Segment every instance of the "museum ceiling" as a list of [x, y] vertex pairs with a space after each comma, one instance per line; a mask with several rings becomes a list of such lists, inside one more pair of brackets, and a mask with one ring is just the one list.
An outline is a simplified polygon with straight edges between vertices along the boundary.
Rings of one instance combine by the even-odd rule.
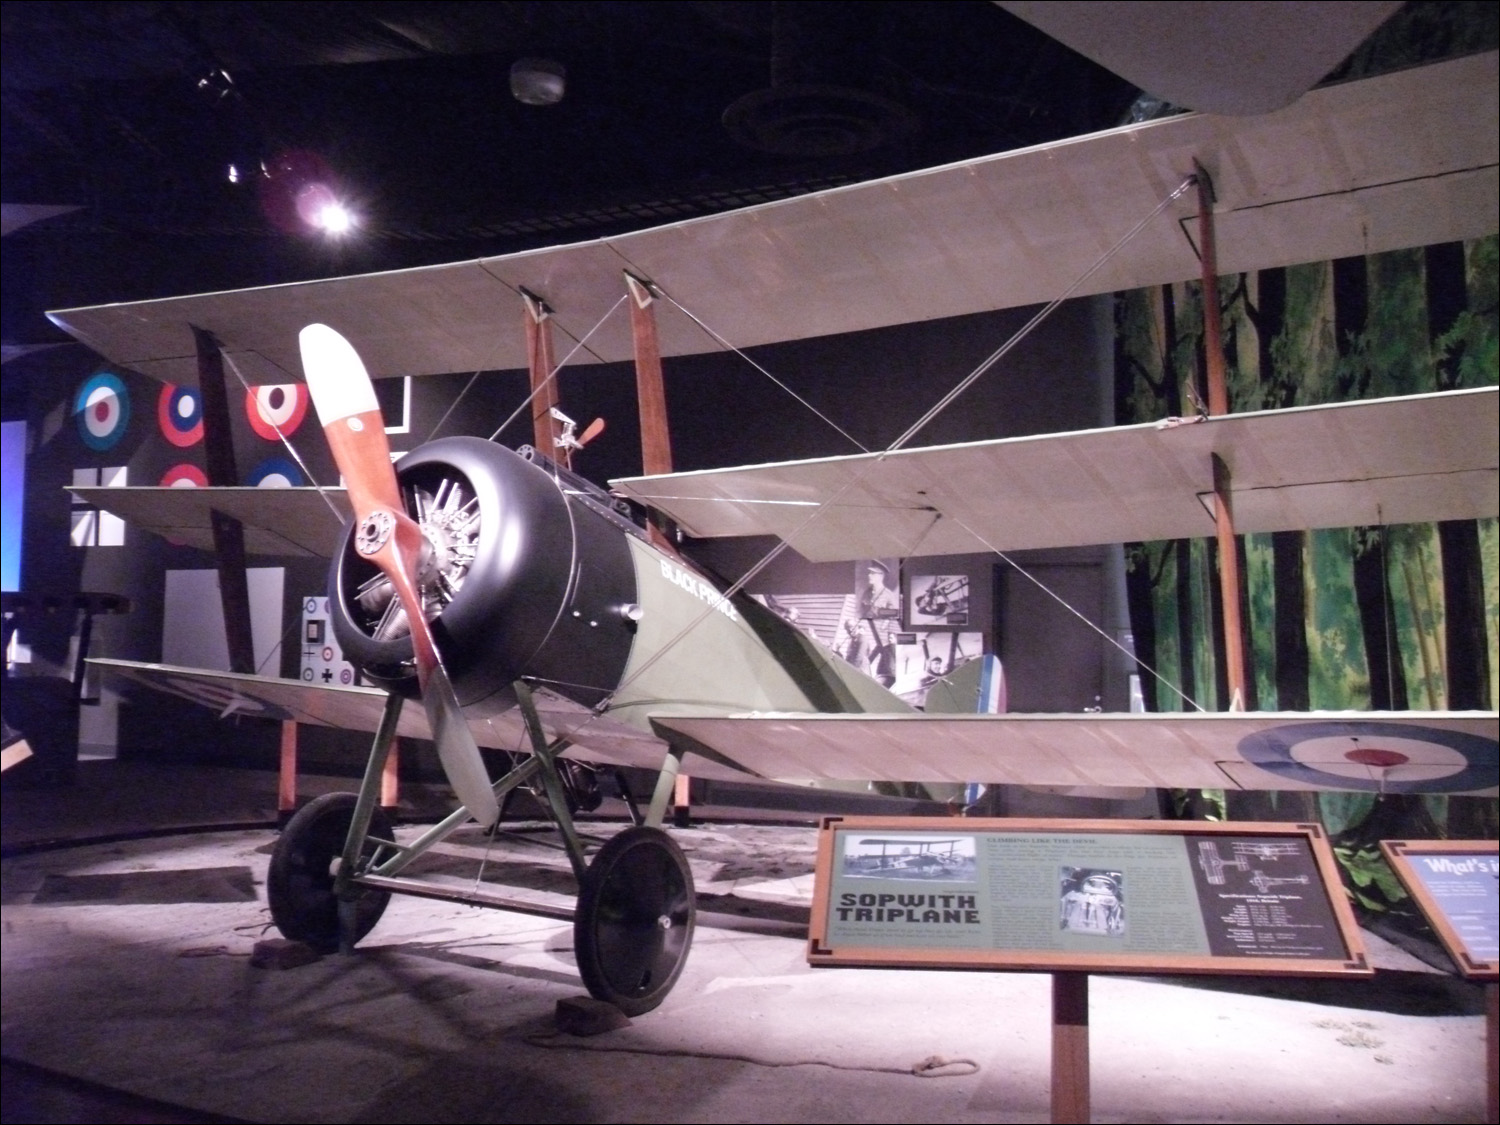
[[[0, 177], [7, 232], [3, 336], [7, 346], [59, 338], [41, 309], [414, 266], [589, 239], [1112, 127], [1137, 114], [1161, 112], [1143, 92], [986, 0], [783, 3], [761, 0], [506, 3], [378, 2], [12, 2], [3, 3], [3, 142]], [[336, 240], [299, 229], [291, 197], [313, 177], [327, 182], [355, 214], [357, 228]], [[553, 105], [524, 104], [545, 96], [563, 70], [562, 98]], [[48, 218], [16, 230], [33, 206], [54, 208]], [[522, 60], [541, 60], [519, 77], [512, 70]]]

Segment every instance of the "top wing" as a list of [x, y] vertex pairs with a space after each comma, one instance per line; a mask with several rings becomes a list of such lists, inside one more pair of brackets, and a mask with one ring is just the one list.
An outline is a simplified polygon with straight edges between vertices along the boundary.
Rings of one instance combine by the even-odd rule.
[[668, 515], [695, 537], [775, 534], [811, 560], [945, 554], [1212, 536], [1213, 454], [1230, 469], [1235, 527], [1240, 533], [1485, 517], [1500, 511], [1500, 389], [1490, 388], [1231, 415], [1175, 424], [1148, 424], [742, 468], [632, 478], [611, 482], [617, 490]]
[[[545, 297], [562, 331], [581, 339], [617, 304], [624, 268], [650, 279], [741, 348], [1049, 301], [1070, 289], [1110, 246], [1201, 164], [1213, 177], [1218, 261], [1223, 274], [1472, 238], [1494, 233], [1500, 223], [1500, 68], [1493, 52], [1313, 91], [1277, 113], [1254, 117], [1180, 116], [586, 243], [406, 271], [52, 312], [55, 323], [114, 362], [167, 382], [192, 385], [198, 380], [193, 326], [212, 332], [228, 357], [252, 383], [300, 381], [296, 342], [301, 327], [318, 320], [359, 341], [362, 356], [374, 377], [526, 367], [521, 287]], [[1076, 289], [1078, 296], [1198, 278], [1195, 205], [1185, 198]], [[600, 324], [575, 362], [627, 362], [633, 355], [627, 318], [614, 316]], [[720, 347], [692, 321], [667, 307], [658, 324], [663, 355], [697, 354]]]

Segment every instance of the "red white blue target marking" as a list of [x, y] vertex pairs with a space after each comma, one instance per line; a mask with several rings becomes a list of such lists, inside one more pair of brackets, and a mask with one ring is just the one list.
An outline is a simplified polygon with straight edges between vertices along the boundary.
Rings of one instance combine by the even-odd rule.
[[298, 429], [307, 412], [309, 401], [306, 386], [302, 384], [257, 386], [247, 392], [245, 408], [250, 425], [257, 435], [267, 440], [276, 441], [279, 436], [290, 436]]
[[158, 424], [162, 433], [173, 445], [184, 448], [200, 442], [203, 435], [203, 421], [201, 395], [196, 389], [168, 384], [164, 386], [158, 401]]
[[181, 463], [168, 470], [160, 480], [161, 487], [208, 487], [208, 481], [203, 470], [195, 465], [187, 463]]
[[263, 461], [252, 470], [247, 479], [247, 485], [263, 488], [275, 488], [296, 487], [304, 484], [304, 479], [298, 467], [286, 458], [272, 457]]
[[99, 373], [87, 380], [76, 396], [74, 410], [81, 438], [87, 446], [95, 450], [111, 449], [123, 436], [128, 425], [130, 414], [130, 399], [123, 382], [113, 374]]
[[1240, 741], [1239, 750], [1246, 761], [1286, 780], [1325, 787], [1392, 793], [1459, 792], [1491, 789], [1500, 784], [1500, 744], [1490, 738], [1463, 732], [1389, 722], [1329, 720], [1287, 725], [1255, 733]]

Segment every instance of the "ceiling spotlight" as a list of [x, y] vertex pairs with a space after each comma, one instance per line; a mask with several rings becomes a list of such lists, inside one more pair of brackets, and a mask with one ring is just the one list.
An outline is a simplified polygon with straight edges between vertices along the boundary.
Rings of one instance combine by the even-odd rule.
[[514, 97], [523, 104], [540, 106], [557, 104], [564, 97], [566, 86], [566, 69], [564, 65], [553, 60], [540, 58], [523, 58], [513, 63], [510, 69], [510, 88]]
[[295, 203], [297, 214], [307, 226], [331, 235], [347, 233], [354, 225], [354, 217], [345, 205], [335, 197], [329, 186], [321, 182], [316, 182], [305, 185], [297, 192]]
[[317, 215], [317, 225], [328, 234], [341, 234], [350, 230], [354, 225], [354, 217], [343, 204], [334, 201], [324, 206]]

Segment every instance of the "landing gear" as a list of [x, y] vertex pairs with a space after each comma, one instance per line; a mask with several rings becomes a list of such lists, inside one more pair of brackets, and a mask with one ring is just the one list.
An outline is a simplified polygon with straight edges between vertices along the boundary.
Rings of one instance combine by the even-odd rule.
[[682, 972], [696, 922], [692, 875], [681, 849], [660, 829], [634, 826], [609, 840], [591, 862], [583, 878], [574, 921], [575, 948], [580, 972], [591, 995], [615, 1005], [628, 1016], [640, 1015], [660, 1005]]
[[[340, 947], [340, 903], [335, 892], [334, 862], [342, 855], [357, 801], [355, 794], [335, 793], [316, 798], [293, 816], [276, 842], [270, 865], [267, 888], [272, 919], [285, 938], [305, 942], [321, 952], [334, 952]], [[345, 913], [352, 918], [351, 944], [363, 938], [377, 923], [389, 901], [390, 893], [354, 887]], [[368, 835], [392, 840], [392, 829], [383, 810], [374, 808]], [[379, 845], [366, 841], [362, 854], [368, 858]]]

